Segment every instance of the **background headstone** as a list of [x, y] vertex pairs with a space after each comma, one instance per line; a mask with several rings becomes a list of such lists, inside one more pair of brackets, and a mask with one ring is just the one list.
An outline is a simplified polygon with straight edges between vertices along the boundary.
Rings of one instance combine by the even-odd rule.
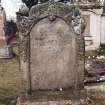
[[5, 30], [6, 26], [5, 28], [6, 22], [6, 16], [4, 8], [1, 6], [0, 7], [0, 58], [10, 58], [11, 54], [11, 49], [7, 42], [8, 38], [9, 37], [5, 34]]

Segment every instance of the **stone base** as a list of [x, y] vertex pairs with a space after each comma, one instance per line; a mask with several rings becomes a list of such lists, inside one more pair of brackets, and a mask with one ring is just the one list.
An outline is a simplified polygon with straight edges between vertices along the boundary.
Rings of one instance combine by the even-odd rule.
[[21, 104], [19, 100], [16, 105], [87, 105], [85, 101], [81, 99], [82, 100], [72, 100], [74, 101], [70, 100], [61, 100], [57, 101], [59, 100], [55, 101], [48, 101], [36, 102], [38, 101], [34, 102], [36, 101], [31, 102], [29, 101], [22, 103]]
[[0, 48], [0, 58], [11, 58], [12, 56], [12, 50], [11, 46], [7, 45], [7, 46]]
[[43, 92], [37, 92], [33, 95], [25, 97], [23, 96], [18, 98], [17, 103], [16, 105], [87, 105], [86, 98], [87, 98], [86, 93], [87, 92], [79, 92], [81, 91], [69, 93], [70, 91], [67, 92], [47, 92], [49, 93]]

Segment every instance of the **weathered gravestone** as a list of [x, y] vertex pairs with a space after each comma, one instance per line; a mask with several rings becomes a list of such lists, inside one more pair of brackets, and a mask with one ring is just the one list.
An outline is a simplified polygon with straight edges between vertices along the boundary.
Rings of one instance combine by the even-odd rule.
[[[55, 1], [51, 1], [49, 2], [41, 5], [37, 5], [32, 7], [29, 13], [29, 17], [22, 16], [18, 12], [18, 21], [17, 23], [19, 31], [20, 41], [20, 67], [22, 71], [23, 75], [23, 86], [24, 86], [23, 90], [28, 93], [31, 93], [31, 98], [34, 97], [34, 101], [38, 100], [42, 101], [42, 100], [46, 101], [47, 99], [47, 102], [38, 104], [50, 104], [48, 101], [60, 99], [65, 100], [63, 99], [69, 99], [68, 104], [72, 103], [71, 102], [70, 99], [76, 99], [72, 97], [77, 97], [75, 98], [80, 100], [80, 99], [84, 97], [83, 93], [85, 92], [81, 91], [84, 89], [83, 83], [84, 79], [84, 41], [80, 31], [73, 31], [76, 30], [81, 30], [81, 25], [80, 16], [79, 16], [75, 14], [76, 12], [73, 6], [68, 6], [62, 3], [54, 2]], [[74, 29], [76, 22], [75, 24], [77, 18], [79, 20], [76, 26], [79, 26], [79, 28]], [[63, 103], [66, 104], [65, 101], [62, 103], [62, 100], [61, 102], [55, 101], [55, 104], [59, 104]], [[34, 102], [35, 105], [38, 103]], [[19, 99], [22, 100], [23, 98]], [[25, 102], [24, 104], [21, 105], [25, 105]]]

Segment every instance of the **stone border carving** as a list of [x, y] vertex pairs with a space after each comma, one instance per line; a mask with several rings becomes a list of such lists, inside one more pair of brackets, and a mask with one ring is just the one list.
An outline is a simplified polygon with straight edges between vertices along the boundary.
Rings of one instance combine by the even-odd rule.
[[[68, 6], [62, 3], [51, 1], [48, 2], [40, 5], [33, 6], [30, 11], [28, 17], [24, 16], [21, 16], [21, 13], [18, 13], [17, 16], [18, 19], [17, 24], [19, 32], [20, 42], [20, 64], [21, 71], [24, 73], [22, 74], [23, 80], [23, 90], [30, 92], [31, 90], [31, 82], [30, 65], [30, 32], [34, 25], [39, 21], [43, 19], [48, 17], [50, 21], [54, 21], [56, 18], [60, 18], [64, 20], [70, 27], [73, 32], [77, 35], [76, 39], [78, 44], [77, 48], [78, 56], [77, 58], [79, 62], [77, 62], [77, 66], [78, 66], [84, 63], [84, 46], [80, 46], [83, 45], [84, 45], [84, 40], [80, 33], [75, 33], [74, 26], [72, 23], [73, 19], [76, 20], [75, 19], [77, 18], [78, 14], [76, 15], [74, 16], [74, 11], [75, 13], [75, 7], [73, 6]], [[77, 72], [77, 77], [78, 78], [75, 84], [75, 89], [79, 88], [80, 90], [80, 87], [83, 82], [83, 77], [81, 80], [79, 76], [78, 75], [80, 75], [78, 70]], [[81, 74], [81, 76], [84, 77], [84, 74]], [[81, 29], [81, 25], [79, 25], [80, 30]], [[85, 68], [81, 68], [82, 71]], [[82, 22], [78, 23], [81, 24], [81, 23]], [[81, 83], [81, 84], [79, 84], [77, 83]], [[80, 32], [82, 32], [81, 30]]]

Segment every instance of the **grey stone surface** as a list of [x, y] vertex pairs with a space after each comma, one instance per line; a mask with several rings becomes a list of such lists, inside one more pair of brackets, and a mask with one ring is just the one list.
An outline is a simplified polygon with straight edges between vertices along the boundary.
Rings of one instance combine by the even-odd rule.
[[34, 95], [29, 96], [25, 97], [27, 96], [22, 96], [18, 98], [17, 103], [16, 105], [37, 105], [37, 104], [41, 105], [45, 104], [43, 105], [87, 105], [87, 99], [86, 90], [78, 90], [76, 91], [72, 90], [68, 90], [66, 91], [61, 91], [63, 92], [59, 91], [43, 91], [45, 92], [37, 91], [32, 94]]
[[23, 103], [21, 103], [18, 101], [19, 102], [15, 105], [86, 105], [86, 101], [85, 101], [81, 99], [82, 100], [72, 100], [74, 101], [70, 100], [65, 100], [53, 101], [39, 102], [34, 101], [36, 102], [33, 102], [27, 101]]
[[7, 46], [0, 48], [0, 58], [11, 58], [12, 56], [12, 49], [8, 44]]
[[[30, 17], [22, 16], [21, 17], [21, 13], [18, 13], [18, 20], [17, 25], [19, 30], [20, 44], [20, 67], [22, 72], [23, 88], [23, 93], [24, 91], [23, 97], [21, 96], [18, 101], [17, 105], [35, 105], [39, 104], [44, 105], [77, 105], [85, 105], [84, 103], [86, 98], [81, 92], [84, 88], [84, 52], [84, 40], [81, 34], [84, 31], [79, 31], [79, 33], [74, 31], [74, 26], [71, 21], [76, 19], [76, 17], [72, 17], [74, 13], [75, 10], [73, 6], [68, 6], [62, 3], [54, 2], [55, 1], [50, 1], [44, 4], [34, 6], [30, 9], [29, 16]], [[80, 23], [83, 24], [83, 23], [79, 22], [78, 30], [81, 26]], [[74, 23], [74, 25], [76, 21], [78, 24], [78, 18]], [[28, 94], [31, 93], [31, 95]]]
[[[20, 58], [21, 67], [20, 67], [23, 72], [23, 85], [26, 90], [34, 90], [32, 91], [39, 90], [44, 90], [49, 89], [53, 90], [58, 89], [66, 89], [70, 88], [79, 89], [83, 89], [84, 71], [84, 42], [83, 38], [81, 34], [82, 31], [77, 34], [74, 31], [74, 29], [72, 25], [72, 17], [75, 11], [72, 6], [70, 7], [61, 3], [50, 1], [50, 2], [40, 5], [34, 6], [30, 9], [29, 16], [30, 17], [20, 16], [20, 18], [18, 13], [18, 21], [17, 23], [19, 31], [20, 41], [20, 50], [21, 60]], [[73, 17], [74, 21], [76, 17]], [[77, 19], [76, 22], [78, 21]]]
[[76, 68], [75, 69], [76, 65], [76, 41], [75, 36], [74, 34], [66, 23], [62, 20], [58, 18], [53, 22], [52, 23], [46, 18], [41, 21], [34, 26], [30, 34], [31, 44], [31, 53], [30, 57], [31, 65], [30, 63], [31, 69], [31, 74], [32, 88], [33, 90], [40, 89], [56, 89], [65, 88], [74, 87], [75, 80], [77, 75]]

